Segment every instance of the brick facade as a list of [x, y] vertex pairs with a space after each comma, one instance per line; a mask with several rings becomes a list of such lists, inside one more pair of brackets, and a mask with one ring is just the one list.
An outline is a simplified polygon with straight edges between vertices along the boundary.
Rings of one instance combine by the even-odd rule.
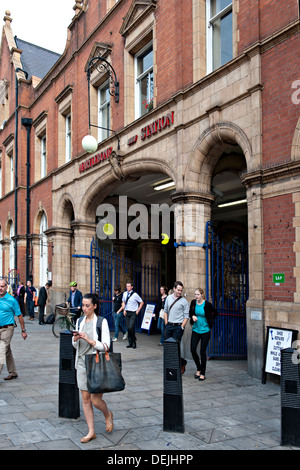
[[[26, 80], [22, 72], [17, 73], [19, 87], [18, 132], [19, 167], [18, 178], [18, 268], [24, 282], [26, 269], [26, 227], [27, 143], [26, 128], [20, 124], [23, 117], [33, 119], [30, 134], [30, 212], [31, 268], [35, 284], [39, 287], [39, 232], [42, 215], [47, 217], [48, 269], [53, 278], [52, 304], [62, 301], [70, 280], [76, 278], [83, 292], [89, 290], [89, 262], [71, 255], [87, 253], [96, 228], [96, 206], [122, 189], [123, 183], [138, 187], [138, 178], [156, 174], [174, 181], [176, 189], [171, 202], [178, 201], [184, 208], [192, 201], [202, 215], [197, 239], [187, 235], [183, 241], [205, 243], [205, 223], [212, 219], [215, 196], [212, 191], [215, 178], [228, 173], [238, 175], [248, 205], [241, 218], [249, 247], [249, 297], [247, 305], [248, 360], [250, 374], [260, 376], [266, 325], [289, 327], [300, 330], [300, 322], [296, 313], [299, 306], [300, 272], [299, 191], [300, 161], [300, 106], [292, 97], [300, 75], [299, 51], [300, 41], [299, 8], [297, 0], [282, 2], [271, 0], [232, 0], [232, 60], [206, 74], [209, 45], [205, 0], [82, 0], [70, 14], [70, 23], [65, 51], [45, 77]], [[6, 274], [9, 268], [9, 227], [15, 220], [15, 191], [10, 186], [10, 156], [15, 156], [15, 69], [21, 66], [22, 53], [16, 49], [11, 24], [11, 15], [5, 14], [0, 54], [0, 92], [8, 87], [8, 100], [2, 105], [0, 118], [7, 121], [0, 129], [0, 151], [2, 175], [2, 196], [0, 200], [0, 224], [2, 231], [2, 273]], [[90, 58], [102, 54], [112, 65], [118, 77], [120, 96], [118, 104], [110, 98], [110, 126], [116, 132], [99, 145], [96, 154], [112, 148], [112, 157], [80, 173], [78, 168], [91, 157], [82, 149], [82, 139], [88, 132], [88, 95], [86, 71]], [[188, 298], [192, 298], [194, 287], [205, 284], [205, 252], [198, 247], [181, 245], [176, 250], [176, 276], [184, 282]], [[153, 111], [141, 116], [136, 114], [136, 58], [148, 43], [153, 47]], [[91, 76], [91, 122], [96, 124], [98, 110], [97, 89], [106, 81], [102, 73], [93, 70]], [[172, 124], [159, 132], [148, 133], [147, 138], [141, 140], [141, 131], [171, 113], [174, 118]], [[71, 158], [66, 162], [64, 125], [69, 113], [71, 117]], [[41, 177], [40, 148], [43, 136], [47, 143], [47, 164], [45, 176]], [[141, 249], [142, 256], [157, 261], [160, 251], [155, 251], [154, 244], [147, 251], [145, 242]], [[274, 286], [272, 274], [285, 272], [285, 284]], [[252, 312], [261, 313], [261, 320], [254, 319]], [[192, 225], [193, 211], [187, 214]], [[91, 127], [91, 134], [97, 136], [97, 130]]]

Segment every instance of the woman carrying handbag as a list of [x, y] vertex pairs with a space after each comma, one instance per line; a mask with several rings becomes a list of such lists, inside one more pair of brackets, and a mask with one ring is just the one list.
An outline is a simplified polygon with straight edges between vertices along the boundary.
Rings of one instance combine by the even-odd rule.
[[99, 310], [99, 303], [97, 297], [93, 294], [87, 294], [83, 296], [82, 307], [84, 317], [78, 319], [76, 325], [76, 331], [74, 331], [72, 340], [73, 345], [76, 350], [75, 366], [77, 371], [77, 379], [78, 387], [82, 392], [83, 409], [88, 428], [88, 434], [81, 439], [82, 444], [96, 438], [94, 426], [94, 420], [93, 405], [102, 412], [105, 418], [106, 428], [106, 432], [112, 432], [113, 428], [113, 413], [108, 410], [107, 406], [100, 393], [89, 393], [87, 385], [87, 378], [85, 360], [86, 354], [96, 354], [97, 351], [105, 351], [105, 345], [110, 348], [110, 336], [108, 324], [106, 319], [102, 320], [100, 339], [97, 330], [97, 318]]

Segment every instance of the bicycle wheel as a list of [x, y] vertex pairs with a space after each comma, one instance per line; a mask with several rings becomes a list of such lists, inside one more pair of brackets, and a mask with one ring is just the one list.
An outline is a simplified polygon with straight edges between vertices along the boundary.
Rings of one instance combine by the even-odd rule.
[[70, 330], [69, 325], [66, 317], [64, 316], [65, 317], [60, 317], [56, 318], [52, 326], [52, 329], [53, 335], [57, 337], [58, 339], [60, 336], [60, 332], [65, 331], [66, 329]]

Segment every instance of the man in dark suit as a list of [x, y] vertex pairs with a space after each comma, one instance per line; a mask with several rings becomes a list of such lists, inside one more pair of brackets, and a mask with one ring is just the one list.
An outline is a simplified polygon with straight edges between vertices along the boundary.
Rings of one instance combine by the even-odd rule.
[[48, 282], [40, 289], [38, 297], [39, 315], [39, 325], [43, 325], [44, 323], [44, 315], [45, 307], [47, 302], [48, 294], [48, 290], [51, 286], [51, 282]]
[[82, 301], [83, 297], [81, 292], [77, 289], [77, 282], [73, 281], [70, 284], [70, 295], [67, 301], [71, 309], [71, 313], [75, 313], [76, 315], [75, 320], [80, 317], [82, 306]]

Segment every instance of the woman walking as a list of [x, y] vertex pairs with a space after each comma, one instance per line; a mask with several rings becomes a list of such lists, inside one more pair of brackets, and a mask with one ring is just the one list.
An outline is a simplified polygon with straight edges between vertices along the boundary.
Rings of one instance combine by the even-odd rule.
[[[207, 359], [206, 351], [211, 335], [211, 330], [217, 314], [216, 310], [212, 304], [205, 300], [204, 290], [198, 287], [195, 291], [195, 299], [191, 301], [189, 314], [190, 318], [190, 323], [192, 324], [191, 347], [191, 353], [197, 368], [195, 379], [199, 379], [201, 381], [205, 380], [205, 376]], [[201, 340], [200, 353], [201, 363], [197, 351], [197, 347]]]
[[107, 433], [113, 431], [113, 413], [109, 411], [105, 402], [102, 394], [89, 394], [87, 386], [87, 379], [85, 363], [85, 355], [94, 353], [95, 355], [97, 350], [104, 351], [103, 343], [110, 347], [110, 335], [107, 320], [103, 318], [101, 328], [101, 332], [97, 331], [97, 316], [99, 313], [99, 303], [97, 297], [93, 294], [87, 294], [83, 296], [82, 307], [84, 317], [78, 319], [76, 325], [76, 331], [73, 332], [73, 345], [76, 349], [75, 366], [77, 370], [77, 382], [82, 394], [83, 408], [84, 413], [88, 427], [88, 434], [81, 439], [82, 444], [96, 438], [94, 426], [94, 418], [93, 405], [102, 412], [105, 418], [106, 428]]

